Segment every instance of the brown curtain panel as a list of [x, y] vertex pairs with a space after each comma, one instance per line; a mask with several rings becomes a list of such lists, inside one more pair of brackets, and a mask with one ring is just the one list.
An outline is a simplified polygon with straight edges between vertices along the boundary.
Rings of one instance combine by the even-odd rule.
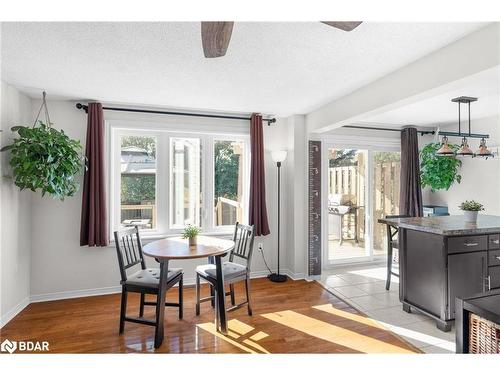
[[105, 165], [104, 146], [104, 121], [102, 105], [99, 103], [91, 103], [88, 107], [86, 146], [87, 169], [84, 175], [84, 182], [82, 202], [80, 242], [80, 246], [108, 246], [108, 226], [104, 169]]
[[418, 143], [418, 133], [416, 128], [407, 128], [402, 130], [401, 135], [401, 163], [400, 186], [400, 214], [415, 217], [419, 217], [423, 216], [422, 190], [421, 191], [419, 158]]
[[255, 234], [258, 236], [268, 235], [270, 233], [267, 215], [265, 187], [264, 151], [263, 129], [262, 122], [262, 116], [257, 114], [252, 114], [250, 122], [251, 162], [250, 191], [249, 206], [249, 223], [255, 227]]

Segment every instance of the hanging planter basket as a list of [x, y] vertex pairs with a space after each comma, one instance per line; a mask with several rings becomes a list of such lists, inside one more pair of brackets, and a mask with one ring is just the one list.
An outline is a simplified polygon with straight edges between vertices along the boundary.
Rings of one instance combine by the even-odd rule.
[[[22, 190], [28, 189], [35, 192], [40, 191], [43, 197], [47, 194], [62, 200], [66, 197], [72, 197], [78, 190], [79, 186], [77, 175], [81, 173], [85, 167], [85, 158], [82, 153], [82, 147], [79, 140], [73, 140], [66, 135], [63, 130], [57, 130], [52, 127], [46, 102], [46, 94], [44, 91], [42, 104], [32, 127], [20, 126], [15, 126], [10, 129], [18, 135], [12, 144], [3, 147], [0, 151], [11, 151], [10, 161], [15, 185]], [[42, 109], [44, 109], [45, 121], [38, 120]]]

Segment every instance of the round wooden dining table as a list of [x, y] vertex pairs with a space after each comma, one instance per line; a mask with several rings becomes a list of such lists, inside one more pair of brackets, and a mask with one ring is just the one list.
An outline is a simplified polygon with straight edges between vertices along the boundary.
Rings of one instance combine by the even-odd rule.
[[[217, 328], [222, 334], [227, 335], [227, 320], [226, 315], [224, 281], [221, 258], [233, 249], [235, 245], [234, 241], [210, 236], [198, 236], [196, 245], [189, 245], [188, 240], [180, 237], [172, 237], [150, 242], [143, 247], [143, 253], [148, 256], [155, 258], [160, 264], [159, 294], [160, 302], [160, 306], [164, 306], [166, 290], [169, 261], [203, 258], [208, 258], [215, 261], [217, 285], [215, 287], [216, 299], [216, 320]], [[159, 309], [159, 323], [155, 332], [155, 348], [159, 347], [163, 341], [164, 333], [164, 309]]]

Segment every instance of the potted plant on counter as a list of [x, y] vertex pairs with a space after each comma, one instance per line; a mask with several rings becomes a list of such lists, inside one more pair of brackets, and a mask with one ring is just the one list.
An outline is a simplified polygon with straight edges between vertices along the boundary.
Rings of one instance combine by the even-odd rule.
[[202, 230], [198, 227], [191, 225], [189, 225], [184, 229], [183, 234], [183, 238], [185, 239], [187, 238], [189, 242], [189, 245], [192, 246], [197, 244], [197, 237], [201, 231]]
[[459, 208], [464, 211], [464, 213], [465, 221], [471, 223], [476, 223], [477, 221], [478, 213], [479, 211], [483, 211], [484, 209], [483, 205], [473, 200], [467, 200], [463, 202], [462, 202]]

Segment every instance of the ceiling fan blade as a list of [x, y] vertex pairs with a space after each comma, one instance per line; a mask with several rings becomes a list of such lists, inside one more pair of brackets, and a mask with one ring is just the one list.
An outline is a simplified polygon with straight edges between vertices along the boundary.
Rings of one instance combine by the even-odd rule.
[[361, 21], [347, 21], [343, 22], [339, 21], [320, 21], [323, 23], [336, 28], [346, 31], [351, 31], [361, 24], [363, 22]]
[[203, 50], [206, 58], [213, 58], [220, 57], [225, 55], [228, 47], [232, 32], [234, 22], [201, 22], [201, 31]]

